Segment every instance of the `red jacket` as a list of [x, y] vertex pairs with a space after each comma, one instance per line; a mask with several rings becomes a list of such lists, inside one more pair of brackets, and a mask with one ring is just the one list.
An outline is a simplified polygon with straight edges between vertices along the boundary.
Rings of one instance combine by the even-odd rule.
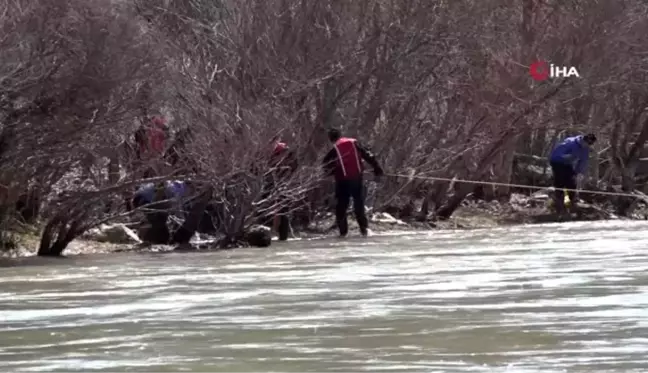
[[276, 180], [288, 177], [290, 175], [297, 169], [297, 161], [294, 152], [288, 147], [286, 143], [280, 142], [276, 142], [270, 158], [270, 174], [267, 176], [272, 176]]
[[287, 145], [285, 143], [281, 142], [277, 142], [273, 150], [273, 156], [277, 156], [282, 154], [282, 153], [288, 149]]
[[359, 144], [356, 139], [343, 137], [335, 142], [332, 150], [324, 157], [324, 166], [329, 173], [335, 175], [336, 180], [350, 180], [362, 178], [363, 168], [362, 161], [363, 159], [372, 165], [376, 174], [382, 175], [382, 168], [380, 167], [373, 154]]
[[356, 140], [351, 138], [345, 138], [343, 137], [334, 143], [334, 149], [337, 154], [337, 167], [336, 171], [338, 179], [354, 179], [359, 177], [362, 173], [363, 169], [356, 145]]
[[141, 156], [147, 155], [148, 156], [160, 156], [165, 152], [167, 138], [166, 125], [165, 120], [160, 117], [154, 117], [147, 125], [142, 127], [136, 134], [136, 140], [139, 146], [139, 152]]

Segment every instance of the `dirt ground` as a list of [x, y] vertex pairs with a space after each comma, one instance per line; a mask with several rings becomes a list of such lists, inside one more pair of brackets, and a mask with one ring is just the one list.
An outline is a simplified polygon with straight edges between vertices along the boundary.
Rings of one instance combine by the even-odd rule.
[[[579, 213], [560, 218], [550, 210], [547, 197], [543, 195], [527, 196], [513, 195], [508, 202], [467, 201], [446, 221], [432, 220], [424, 222], [412, 221], [405, 222], [385, 213], [370, 215], [370, 230], [374, 232], [446, 229], [472, 229], [524, 224], [533, 224], [574, 220], [598, 220], [619, 219], [610, 211], [600, 206], [581, 204]], [[73, 241], [64, 252], [65, 256], [120, 252], [188, 250], [209, 249], [209, 244], [204, 243], [185, 247], [178, 247], [159, 245], [153, 246], [135, 243], [121, 243], [101, 242], [87, 237]], [[294, 232], [293, 237], [311, 237], [334, 236], [337, 232], [333, 215], [329, 213], [319, 219], [301, 232]], [[39, 237], [33, 232], [20, 235], [18, 248], [0, 253], [0, 257], [9, 258], [35, 255], [38, 247]], [[648, 219], [648, 210], [643, 206], [635, 212], [634, 219]], [[349, 216], [349, 232], [357, 231], [357, 224], [352, 216]], [[274, 240], [273, 246], [279, 244]]]

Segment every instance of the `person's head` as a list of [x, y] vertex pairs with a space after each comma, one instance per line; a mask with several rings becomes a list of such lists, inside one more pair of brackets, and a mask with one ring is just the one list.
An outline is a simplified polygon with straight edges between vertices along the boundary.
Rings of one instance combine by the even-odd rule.
[[332, 128], [328, 130], [328, 137], [330, 141], [334, 143], [341, 138], [341, 134], [340, 130], [333, 128]]
[[163, 117], [159, 116], [153, 116], [151, 119], [151, 124], [158, 128], [162, 128], [166, 127], [166, 121]]
[[274, 146], [273, 151], [274, 155], [278, 155], [282, 153], [287, 150], [288, 146], [284, 143], [279, 141], [277, 141]]
[[595, 144], [596, 140], [597, 140], [595, 135], [591, 133], [586, 135], [583, 138], [583, 144], [584, 142], [587, 146], [591, 146]]

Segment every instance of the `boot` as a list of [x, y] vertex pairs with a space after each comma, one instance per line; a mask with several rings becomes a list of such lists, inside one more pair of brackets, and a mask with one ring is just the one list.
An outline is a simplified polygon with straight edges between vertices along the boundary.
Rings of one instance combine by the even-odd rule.
[[564, 198], [564, 194], [560, 192], [555, 192], [554, 195], [554, 208], [557, 215], [563, 215], [566, 211], [565, 212]]
[[579, 208], [578, 207], [578, 197], [575, 192], [571, 192], [568, 194], [570, 202], [569, 211], [571, 213], [578, 213]]
[[569, 212], [570, 214], [573, 213], [579, 216], [580, 218], [580, 212], [578, 203], [574, 200], [572, 200], [569, 208]]

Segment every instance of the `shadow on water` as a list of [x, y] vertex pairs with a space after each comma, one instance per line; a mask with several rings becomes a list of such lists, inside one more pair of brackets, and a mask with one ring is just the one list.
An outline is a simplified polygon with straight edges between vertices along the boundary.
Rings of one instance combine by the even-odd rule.
[[[268, 248], [256, 248], [252, 247], [232, 248], [216, 248], [210, 249], [200, 248], [166, 247], [162, 249], [158, 247], [144, 246], [140, 246], [131, 250], [123, 250], [106, 253], [100, 253], [76, 254], [66, 256], [54, 257], [27, 256], [23, 257], [0, 257], [0, 268], [28, 266], [47, 266], [51, 265], [55, 266], [60, 265], [68, 266], [81, 265], [97, 260], [102, 261], [108, 258], [122, 258], [126, 256], [146, 256], [155, 258], [159, 257], [198, 254], [227, 253], [233, 251], [239, 252], [244, 251], [258, 251], [284, 249], [287, 247], [312, 246], [319, 242], [324, 244], [328, 247], [343, 245], [351, 245], [370, 242], [372, 238], [367, 238], [360, 236], [350, 236], [345, 239], [340, 239], [336, 237], [326, 236], [315, 236], [305, 239], [295, 239], [283, 242], [273, 240], [272, 245]], [[374, 236], [374, 240], [382, 240], [395, 235], [404, 235], [413, 233], [411, 232], [393, 232], [386, 235], [380, 235]]]
[[[11, 258], [0, 258], [0, 268], [28, 266], [52, 266], [65, 265], [65, 266], [78, 264], [82, 264], [87, 261], [89, 256], [83, 255], [71, 255], [73, 256], [51, 257], [43, 257], [35, 256]], [[92, 257], [95, 257], [109, 254], [93, 254]]]
[[101, 253], [83, 254], [55, 257], [43, 257], [35, 256], [11, 258], [0, 258], [0, 268], [15, 267], [40, 266], [82, 266], [91, 264], [94, 262], [103, 262], [107, 263], [116, 262], [127, 261], [129, 257], [149, 257], [156, 258], [176, 255], [193, 254], [221, 251], [219, 250], [188, 250], [174, 251], [170, 250], [162, 251], [151, 251], [140, 250], [136, 251], [126, 251], [107, 253]]

